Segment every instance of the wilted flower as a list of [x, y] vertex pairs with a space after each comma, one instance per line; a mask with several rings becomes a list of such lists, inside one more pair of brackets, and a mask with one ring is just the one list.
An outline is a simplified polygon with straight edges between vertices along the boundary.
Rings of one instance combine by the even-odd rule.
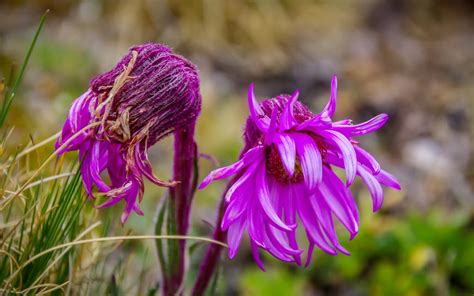
[[[125, 208], [121, 218], [122, 222], [126, 221], [132, 210], [142, 216], [139, 204], [144, 192], [143, 175], [158, 186], [173, 186], [174, 182], [163, 181], [154, 176], [147, 154], [148, 148], [167, 135], [194, 122], [200, 111], [199, 77], [195, 66], [184, 58], [175, 54], [167, 46], [156, 44], [147, 44], [132, 47], [112, 70], [96, 77], [91, 81], [89, 89], [73, 102], [59, 139], [56, 144], [58, 155], [67, 151], [78, 150], [82, 161], [81, 174], [85, 188], [89, 196], [93, 198], [93, 186], [97, 187], [98, 191], [104, 193], [109, 199], [98, 208], [113, 206], [121, 200], [125, 200]], [[110, 183], [105, 182], [101, 175], [102, 171], [107, 171], [110, 178]]]
[[[381, 169], [379, 164], [372, 155], [360, 147], [354, 138], [373, 132], [383, 126], [388, 119], [388, 115], [381, 114], [361, 124], [352, 124], [351, 120], [331, 121], [336, 107], [337, 80], [334, 75], [331, 85], [331, 93], [329, 101], [322, 112], [315, 116], [304, 104], [297, 101], [298, 91], [291, 96], [281, 95], [274, 98], [265, 100], [259, 105], [255, 98], [252, 85], [250, 85], [248, 96], [250, 115], [245, 128], [245, 147], [238, 162], [211, 172], [202, 183], [200, 188], [207, 186], [211, 181], [236, 175], [234, 183], [227, 192], [225, 198], [228, 203], [221, 225], [222, 229], [228, 229], [227, 237], [229, 248], [229, 255], [232, 259], [236, 254], [243, 234], [246, 230], [250, 237], [252, 253], [258, 265], [263, 269], [263, 264], [259, 257], [258, 250], [262, 248], [280, 260], [301, 264], [301, 250], [296, 237], [297, 221], [298, 216], [306, 233], [309, 244], [308, 254], [306, 264], [310, 263], [314, 245], [332, 255], [349, 253], [339, 242], [335, 229], [333, 214], [349, 232], [351, 240], [359, 231], [359, 213], [355, 202], [348, 188], [358, 175], [367, 186], [373, 199], [373, 210], [377, 211], [381, 207], [384, 195], [382, 185], [400, 189], [400, 185], [393, 176]], [[333, 170], [333, 166], [345, 169], [346, 180], [345, 185]]]

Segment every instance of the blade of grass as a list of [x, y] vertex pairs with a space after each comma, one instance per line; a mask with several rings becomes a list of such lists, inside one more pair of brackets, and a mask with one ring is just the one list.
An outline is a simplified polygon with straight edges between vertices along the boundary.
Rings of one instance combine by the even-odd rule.
[[5, 120], [10, 108], [17, 91], [23, 79], [24, 74], [27, 66], [29, 62], [32, 52], [35, 46], [46, 19], [46, 17], [50, 10], [46, 10], [46, 11], [42, 16], [38, 27], [26, 55], [18, 76], [15, 81], [11, 90], [6, 92], [6, 95], [2, 105], [2, 108], [0, 114], [0, 128], [3, 127]]

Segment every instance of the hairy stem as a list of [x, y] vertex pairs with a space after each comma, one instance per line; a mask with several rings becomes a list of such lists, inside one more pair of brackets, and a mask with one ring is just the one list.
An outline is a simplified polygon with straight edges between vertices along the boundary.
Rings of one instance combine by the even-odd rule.
[[[173, 222], [172, 227], [168, 227], [168, 234], [186, 235], [189, 227], [189, 218], [192, 201], [195, 190], [197, 177], [196, 170], [197, 148], [194, 139], [194, 123], [182, 130], [175, 131], [174, 180], [179, 182], [174, 187], [170, 188], [170, 205], [168, 214]], [[163, 291], [164, 295], [178, 295], [182, 293], [182, 286], [186, 269], [186, 241], [178, 241], [168, 245], [168, 268], [163, 280]]]
[[[214, 273], [216, 272], [222, 250], [221, 246], [216, 245], [214, 246], [208, 246], [205, 257], [200, 266], [199, 272], [194, 285], [192, 293], [193, 296], [200, 296], [204, 294], [211, 280]], [[230, 187], [232, 186], [236, 179], [230, 180], [225, 189], [222, 195], [220, 204], [218, 210], [213, 237], [214, 240], [224, 242], [226, 239], [227, 232], [222, 230], [220, 226], [225, 212], [226, 207], [225, 196]]]

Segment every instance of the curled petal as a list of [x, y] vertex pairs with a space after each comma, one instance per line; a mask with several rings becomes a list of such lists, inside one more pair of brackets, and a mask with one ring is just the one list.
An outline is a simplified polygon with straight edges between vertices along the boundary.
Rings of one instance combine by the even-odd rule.
[[[294, 190], [291, 189], [287, 190], [282, 187], [278, 189], [280, 189], [280, 195], [282, 195], [283, 205], [281, 205], [285, 208], [284, 217], [284, 221], [289, 225], [296, 224], [296, 209], [295, 205], [297, 196], [293, 196]], [[294, 249], [299, 249], [298, 244], [296, 238], [296, 229], [286, 233], [287, 235], [290, 246]], [[302, 255], [298, 254], [293, 255], [296, 264], [301, 265], [301, 256]]]
[[321, 116], [326, 116], [330, 118], [332, 118], [334, 114], [336, 109], [337, 93], [337, 78], [334, 74], [331, 83], [331, 92], [329, 101], [321, 113]]
[[331, 245], [327, 241], [320, 229], [316, 216], [310, 204], [309, 203], [308, 196], [304, 194], [294, 194], [297, 198], [297, 210], [306, 231], [310, 242], [315, 244], [322, 250], [329, 254], [333, 255], [337, 255], [337, 253]]
[[386, 186], [393, 188], [397, 190], [400, 190], [401, 188], [400, 184], [394, 176], [386, 171], [382, 170], [374, 177], [383, 185]]
[[74, 101], [68, 114], [68, 116], [64, 124], [61, 135], [56, 143], [55, 148], [58, 149], [67, 141], [74, 136], [75, 138], [65, 147], [60, 150], [56, 151], [58, 155], [68, 151], [76, 150], [80, 148], [81, 144], [88, 138], [88, 132], [86, 131], [81, 132], [78, 136], [76, 133], [89, 124], [92, 118], [90, 107], [91, 102], [93, 99], [93, 95], [90, 90], [83, 94]]
[[323, 116], [326, 114], [320, 114], [316, 116], [315, 116], [310, 119], [305, 121], [301, 124], [297, 125], [296, 130], [301, 131], [309, 129], [309, 130], [314, 129], [330, 129], [332, 126], [331, 119], [327, 116]]
[[261, 259], [259, 255], [258, 245], [256, 243], [252, 242], [251, 242], [251, 252], [254, 259], [257, 265], [262, 271], [266, 271], [262, 260]]
[[254, 85], [253, 83], [249, 85], [248, 94], [248, 102], [250, 114], [257, 127], [262, 131], [267, 131], [269, 126], [269, 119], [265, 114], [261, 108], [255, 97], [254, 90]]
[[268, 224], [265, 225], [268, 237], [273, 245], [282, 253], [287, 254], [292, 256], [301, 254], [304, 250], [296, 249], [292, 248], [289, 244], [287, 238], [284, 233], [272, 226]]
[[338, 147], [342, 155], [342, 158], [344, 162], [344, 167], [346, 174], [347, 179], [346, 183], [348, 186], [353, 183], [356, 175], [357, 157], [353, 146], [351, 142], [344, 136], [340, 133], [335, 131], [327, 130], [325, 131], [319, 131], [318, 134], [322, 136]]
[[354, 146], [355, 151], [357, 156], [357, 160], [364, 165], [371, 169], [371, 170], [373, 174], [377, 174], [379, 173], [381, 169], [380, 165], [376, 159], [369, 153], [365, 150], [357, 146]]
[[296, 159], [296, 147], [294, 139], [290, 135], [284, 134], [280, 134], [276, 137], [276, 141], [275, 143], [279, 152], [282, 162], [288, 174], [291, 176], [294, 174]]
[[265, 250], [266, 250], [272, 255], [278, 259], [285, 262], [294, 262], [293, 257], [285, 252], [283, 248], [278, 244], [275, 244], [275, 239], [274, 237], [270, 238], [271, 234], [272, 235], [269, 231], [264, 231], [265, 237], [265, 246], [266, 246]]
[[201, 189], [205, 188], [208, 184], [215, 180], [223, 179], [235, 174], [240, 171], [244, 167], [250, 164], [255, 161], [259, 158], [263, 157], [263, 150], [264, 150], [262, 146], [258, 146], [253, 148], [246, 152], [242, 158], [237, 162], [229, 166], [220, 168], [213, 171], [203, 180], [199, 187]]
[[235, 192], [244, 184], [249, 181], [253, 181], [255, 177], [254, 174], [257, 169], [260, 162], [255, 162], [255, 163], [249, 166], [248, 168], [236, 182], [229, 189], [226, 194], [225, 197], [226, 202], [227, 202], [231, 201]]
[[331, 211], [325, 200], [322, 196], [318, 189], [315, 195], [311, 196], [310, 200], [319, 222], [324, 232], [330, 241], [337, 250], [346, 255], [350, 255], [348, 251], [340, 244], [338, 239], [334, 224]]
[[152, 167], [147, 154], [147, 149], [142, 144], [138, 144], [132, 148], [134, 151], [134, 160], [138, 170], [142, 174], [146, 177], [153, 183], [158, 186], [165, 187], [170, 187], [175, 186], [177, 182], [171, 182], [162, 180], [155, 176], [153, 173]]
[[236, 191], [233, 198], [226, 209], [222, 221], [221, 226], [222, 230], [226, 230], [232, 224], [244, 214], [247, 209], [248, 203], [244, 195], [247, 194], [250, 186], [245, 186], [244, 184], [240, 190]]
[[339, 178], [328, 168], [324, 167], [323, 180], [317, 187], [332, 211], [350, 233], [352, 238], [358, 233], [358, 211], [350, 193]]
[[267, 180], [265, 167], [262, 167], [257, 173], [257, 180], [256, 187], [258, 199], [261, 207], [263, 211], [266, 215], [270, 222], [276, 227], [282, 230], [287, 231], [291, 231], [295, 226], [291, 227], [285, 224], [277, 214], [274, 208], [270, 198], [270, 192]]
[[388, 121], [389, 117], [387, 114], [380, 114], [365, 122], [359, 124], [353, 125], [343, 125], [345, 124], [338, 125], [334, 124], [333, 129], [338, 131], [344, 134], [349, 137], [353, 137], [360, 136], [373, 132], [379, 129]]
[[275, 141], [275, 136], [277, 128], [277, 115], [278, 113], [276, 109], [273, 109], [272, 114], [271, 120], [270, 122], [268, 131], [265, 136], [265, 140], [264, 143], [265, 145], [269, 145]]
[[104, 169], [107, 165], [108, 157], [107, 158], [108, 149], [106, 142], [95, 142], [92, 146], [88, 163], [89, 174], [92, 179], [94, 183], [101, 192], [106, 192], [110, 190], [110, 188], [101, 178], [100, 174]]
[[299, 134], [294, 137], [296, 142], [296, 147], [300, 160], [305, 183], [310, 193], [322, 179], [322, 159], [321, 154], [318, 147], [312, 138], [304, 134]]
[[238, 250], [242, 236], [244, 231], [247, 227], [247, 220], [244, 218], [243, 218], [236, 220], [231, 226], [230, 224], [227, 234], [227, 240], [229, 247], [229, 256], [231, 259], [234, 258]]
[[382, 205], [384, 197], [383, 189], [382, 188], [380, 184], [377, 180], [364, 166], [360, 165], [358, 167], [358, 172], [363, 181], [366, 185], [371, 195], [373, 202], [373, 211], [375, 212], [379, 210]]
[[280, 120], [280, 131], [284, 131], [289, 129], [293, 127], [293, 126], [297, 124], [297, 122], [294, 117], [293, 112], [294, 105], [297, 100], [299, 95], [299, 91], [295, 91], [291, 97], [288, 101], [286, 106], [281, 115]]
[[262, 216], [262, 214], [259, 210], [257, 205], [254, 202], [254, 205], [251, 205], [249, 211], [247, 211], [248, 216], [247, 218], [249, 223], [249, 227], [248, 232], [251, 239], [254, 242], [259, 246], [263, 248], [266, 248], [265, 243], [264, 226], [264, 222], [265, 222]]

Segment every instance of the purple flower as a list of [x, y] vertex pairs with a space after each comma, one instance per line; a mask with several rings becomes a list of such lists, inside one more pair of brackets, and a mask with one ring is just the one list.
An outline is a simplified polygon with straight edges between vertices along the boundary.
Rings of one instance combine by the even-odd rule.
[[[181, 56], [174, 54], [167, 46], [156, 44], [147, 44], [132, 47], [112, 70], [96, 77], [91, 81], [89, 89], [73, 102], [59, 139], [56, 144], [58, 155], [67, 151], [78, 150], [82, 162], [81, 173], [85, 189], [90, 197], [94, 196], [93, 186], [109, 199], [98, 208], [110, 207], [124, 199], [125, 208], [121, 218], [122, 224], [126, 221], [132, 211], [142, 215], [139, 205], [144, 193], [143, 175], [158, 186], [172, 186], [176, 183], [164, 181], [154, 176], [147, 154], [147, 149], [168, 134], [194, 123], [200, 111], [201, 99], [199, 92], [199, 77], [195, 66]], [[106, 170], [111, 182], [106, 182], [100, 174]]]
[[[205, 187], [212, 181], [235, 175], [234, 182], [224, 197], [228, 203], [221, 225], [222, 229], [227, 231], [230, 259], [235, 256], [244, 232], [248, 231], [253, 256], [258, 265], [264, 269], [258, 250], [263, 249], [282, 261], [295, 262], [300, 266], [302, 250], [296, 236], [298, 216], [305, 231], [309, 244], [306, 266], [310, 263], [313, 250], [315, 246], [332, 255], [340, 253], [349, 254], [339, 242], [335, 229], [333, 216], [337, 218], [348, 231], [351, 239], [359, 232], [359, 213], [353, 197], [348, 188], [353, 182], [356, 176], [360, 177], [369, 190], [373, 201], [373, 210], [377, 211], [382, 205], [384, 195], [382, 185], [400, 189], [400, 185], [392, 175], [382, 169], [374, 157], [359, 146], [355, 138], [372, 132], [383, 126], [388, 119], [388, 115], [381, 114], [361, 124], [352, 124], [351, 120], [332, 121], [336, 106], [337, 79], [334, 75], [331, 85], [331, 93], [329, 101], [322, 112], [315, 116], [304, 104], [297, 101], [298, 91], [291, 96], [281, 95], [258, 104], [254, 96], [253, 85], [249, 86], [248, 99], [250, 113], [244, 133], [245, 145], [239, 161], [229, 166], [215, 170], [208, 175], [199, 188]], [[333, 171], [334, 166], [345, 170], [345, 184]]]

